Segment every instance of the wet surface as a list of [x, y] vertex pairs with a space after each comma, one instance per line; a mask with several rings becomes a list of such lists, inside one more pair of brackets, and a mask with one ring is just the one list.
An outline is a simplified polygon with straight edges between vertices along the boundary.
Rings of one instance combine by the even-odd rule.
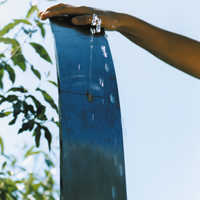
[[107, 40], [103, 33], [93, 35], [84, 33], [90, 32], [90, 28], [86, 27], [82, 27], [83, 29], [88, 28], [88, 30], [81, 30], [67, 24], [68, 19], [59, 17], [59, 20], [55, 19], [50, 20], [54, 38], [55, 39], [58, 77], [60, 109], [60, 114], [62, 121], [60, 119], [61, 163], [61, 195], [63, 199], [84, 200], [109, 200], [113, 199], [122, 200], [126, 200], [126, 189], [122, 131], [120, 109], [117, 85], [114, 67], [111, 54]]

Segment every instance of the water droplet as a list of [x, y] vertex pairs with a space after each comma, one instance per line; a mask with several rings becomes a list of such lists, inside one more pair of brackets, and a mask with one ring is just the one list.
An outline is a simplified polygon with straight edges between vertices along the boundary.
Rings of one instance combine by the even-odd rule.
[[102, 82], [100, 77], [99, 80], [100, 86]]
[[104, 80], [102, 78], [101, 82], [101, 86], [104, 87]]
[[112, 185], [112, 197], [114, 200], [116, 195], [115, 194], [115, 189]]
[[109, 67], [107, 63], [105, 65], [105, 71], [108, 72], [109, 72]]
[[116, 167], [117, 164], [117, 158], [115, 154], [114, 159], [114, 163]]
[[129, 67], [129, 73], [131, 76], [131, 71]]
[[105, 58], [106, 57], [107, 59], [107, 55], [106, 51], [105, 46], [102, 45], [101, 48], [102, 51]]
[[115, 103], [115, 98], [113, 94], [111, 92], [110, 97], [110, 101], [113, 103]]
[[80, 70], [80, 63], [78, 66], [78, 70]]
[[96, 32], [99, 33], [101, 32], [101, 25], [99, 24], [97, 24], [96, 28]]
[[104, 98], [102, 101], [102, 104], [104, 104]]
[[112, 28], [115, 28], [114, 24], [113, 26], [112, 24]]
[[90, 28], [90, 31], [92, 35], [95, 34], [96, 31], [94, 30], [96, 29]]
[[119, 166], [120, 176], [124, 175], [123, 174], [123, 169], [121, 165]]
[[125, 124], [124, 118], [121, 118], [121, 121], [123, 133], [124, 136], [128, 136], [127, 135]]
[[94, 121], [94, 114], [92, 114], [92, 121]]
[[115, 64], [117, 61], [117, 59], [115, 57], [114, 60]]
[[117, 141], [115, 137], [115, 149], [117, 146]]
[[96, 22], [98, 18], [99, 17], [95, 14], [93, 14], [92, 26], [93, 25], [94, 27], [97, 23]]

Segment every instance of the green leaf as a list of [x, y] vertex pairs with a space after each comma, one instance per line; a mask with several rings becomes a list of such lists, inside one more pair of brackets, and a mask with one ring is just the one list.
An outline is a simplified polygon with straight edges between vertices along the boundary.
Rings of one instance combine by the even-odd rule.
[[9, 78], [12, 82], [13, 84], [15, 81], [15, 76], [16, 78], [15, 71], [13, 69], [10, 65], [6, 64], [5, 69], [8, 73], [9, 74]]
[[41, 151], [37, 151], [29, 153], [30, 154], [26, 156], [32, 155], [35, 155], [43, 152]]
[[41, 129], [41, 126], [38, 125], [35, 130], [34, 132], [35, 138], [36, 147], [39, 147], [40, 145]]
[[0, 114], [0, 118], [6, 117], [7, 116], [11, 114], [12, 112], [13, 111], [8, 111], [6, 112], [1, 112]]
[[38, 191], [39, 187], [42, 186], [42, 183], [37, 183], [39, 184], [33, 184], [32, 186], [34, 190], [34, 191]]
[[14, 65], [18, 65], [24, 72], [26, 69], [26, 64], [25, 63], [26, 61], [24, 57], [21, 53], [17, 53], [19, 54], [16, 54], [11, 58], [13, 62]]
[[30, 25], [32, 25], [28, 20], [22, 19], [14, 19], [14, 23], [9, 23], [8, 25], [4, 26], [4, 27], [0, 32], [0, 36], [2, 36], [9, 32], [9, 31], [19, 24], [22, 23]]
[[59, 127], [59, 122], [54, 122], [58, 127]]
[[48, 82], [49, 82], [56, 86], [57, 87], [58, 87], [57, 83], [56, 83], [53, 81], [48, 80]]
[[47, 119], [46, 115], [44, 114], [45, 115], [40, 115], [37, 117], [39, 120], [46, 121]]
[[52, 62], [47, 52], [44, 47], [39, 44], [31, 42], [32, 43], [29, 43], [36, 51], [40, 56], [40, 57], [49, 62], [52, 63]]
[[15, 124], [17, 118], [15, 118], [9, 122], [9, 125], [11, 125]]
[[7, 33], [17, 25], [20, 23], [15, 22], [14, 23], [10, 23], [3, 28], [0, 32], [0, 36], [2, 36], [6, 34]]
[[45, 159], [45, 163], [46, 163], [48, 167], [54, 167], [54, 165], [50, 158], [48, 157], [50, 156], [46, 156]]
[[41, 151], [37, 151], [33, 152], [32, 150], [33, 150], [35, 146], [34, 146], [30, 148], [26, 153], [24, 157], [29, 157], [27, 156], [38, 154], [43, 152]]
[[14, 92], [18, 92], [25, 93], [29, 92], [22, 86], [18, 87], [14, 87], [8, 90], [7, 92], [13, 91]]
[[33, 67], [33, 65], [31, 65], [31, 69], [32, 71], [35, 75], [35, 77], [36, 75], [38, 79], [41, 80], [41, 76], [40, 72]]
[[0, 104], [1, 104], [6, 101], [10, 102], [14, 102], [14, 101], [18, 100], [18, 96], [14, 95], [7, 95], [9, 96], [5, 98], [5, 97], [2, 98], [0, 102]]
[[0, 5], [6, 3], [8, 1], [6, 0], [2, 2], [0, 2]]
[[0, 37], [0, 42], [7, 44], [11, 44], [15, 46], [18, 46], [19, 43], [14, 39], [2, 37]]
[[4, 146], [2, 137], [0, 137], [0, 142], [1, 150], [1, 154], [4, 154]]
[[27, 116], [29, 111], [33, 114], [35, 114], [35, 111], [33, 106], [28, 104], [24, 101], [23, 104], [23, 111], [22, 111], [25, 115], [26, 116]]
[[31, 120], [26, 123], [23, 123], [22, 126], [23, 127], [19, 129], [18, 134], [24, 132], [22, 131], [27, 131], [27, 130], [31, 131], [33, 129], [34, 125], [34, 120]]
[[31, 6], [31, 7], [28, 12], [26, 16], [26, 19], [30, 18], [33, 13], [38, 9], [36, 4], [35, 6]]
[[59, 122], [55, 120], [56, 119], [52, 117], [51, 120], [51, 121], [57, 125], [59, 128]]
[[14, 167], [16, 162], [17, 162], [17, 161], [16, 157], [12, 162], [11, 166], [12, 164], [12, 167]]
[[0, 58], [4, 57], [5, 59], [5, 55], [4, 54], [0, 54]]
[[18, 100], [16, 104], [13, 104], [14, 111], [13, 114], [14, 118], [18, 118], [17, 117], [21, 112], [21, 107], [23, 103], [21, 102], [23, 101]]
[[18, 100], [18, 96], [14, 95], [8, 95], [7, 99], [6, 97], [7, 100], [5, 101], [12, 102], [16, 100]]
[[34, 96], [30, 95], [25, 98], [29, 98], [30, 97], [34, 103], [37, 109], [37, 117], [39, 118], [43, 117], [46, 110], [46, 107], [41, 104]]
[[[19, 46], [20, 46], [19, 42], [15, 39], [8, 38], [2, 37], [0, 37], [0, 44], [1, 42], [7, 44], [11, 44], [13, 49], [15, 49]], [[21, 48], [19, 48], [17, 52], [20, 53], [21, 53]]]
[[52, 136], [47, 127], [41, 126], [41, 127], [45, 132], [45, 138], [46, 138], [48, 142], [49, 150], [51, 150], [51, 146]]
[[41, 34], [44, 39], [45, 36], [45, 30], [43, 26], [45, 24], [43, 23], [38, 22], [38, 24], [37, 22], [39, 29], [40, 27]]
[[32, 25], [33, 24], [28, 21], [29, 20], [23, 19], [14, 19], [15, 22], [19, 23], [23, 23], [28, 25]]
[[58, 114], [58, 109], [55, 103], [54, 102], [54, 101], [50, 95], [45, 91], [40, 89], [41, 88], [37, 88], [36, 90], [41, 92], [46, 102], [47, 101], [51, 106], [51, 107], [55, 109]]
[[7, 162], [5, 161], [2, 166], [2, 171], [4, 169], [7, 164]]
[[1, 68], [0, 71], [0, 88], [3, 89], [3, 79], [2, 81], [4, 74], [4, 68]]
[[28, 157], [30, 152], [32, 152], [32, 150], [33, 150], [35, 146], [32, 146], [26, 153], [24, 157]]

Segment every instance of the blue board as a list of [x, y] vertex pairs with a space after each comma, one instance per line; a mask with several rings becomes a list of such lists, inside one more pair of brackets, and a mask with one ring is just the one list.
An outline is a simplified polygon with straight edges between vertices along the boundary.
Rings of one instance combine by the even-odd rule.
[[122, 130], [120, 109], [117, 84], [113, 62], [108, 42], [103, 29], [101, 33], [93, 35], [90, 34], [90, 26], [75, 26], [71, 24], [71, 17], [60, 17], [56, 18], [51, 18], [51, 26], [55, 43], [57, 67], [58, 76], [59, 94], [60, 126], [61, 162], [61, 199], [68, 200], [126, 200], [126, 187]]

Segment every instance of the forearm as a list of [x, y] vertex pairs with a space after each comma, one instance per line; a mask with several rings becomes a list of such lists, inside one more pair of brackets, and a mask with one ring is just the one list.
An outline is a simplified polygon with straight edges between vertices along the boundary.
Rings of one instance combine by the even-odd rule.
[[200, 43], [196, 41], [180, 35], [163, 30], [147, 23], [141, 20], [126, 14], [121, 14], [121, 18], [122, 22], [120, 26], [117, 30], [118, 31], [133, 42], [138, 45], [165, 62], [182, 71], [195, 77], [200, 79]]

